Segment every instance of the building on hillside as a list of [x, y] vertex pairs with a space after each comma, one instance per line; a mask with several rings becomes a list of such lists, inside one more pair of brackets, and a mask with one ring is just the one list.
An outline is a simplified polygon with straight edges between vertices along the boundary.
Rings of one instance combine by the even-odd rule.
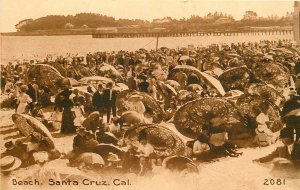
[[216, 25], [229, 24], [233, 22], [233, 19], [225, 17], [222, 17], [218, 19], [213, 23]]
[[118, 32], [118, 28], [116, 27], [98, 27], [96, 30], [97, 33], [117, 33]]
[[64, 29], [71, 29], [75, 27], [74, 25], [70, 23], [66, 23], [64, 27], [66, 28]]
[[85, 24], [80, 27], [84, 29], [90, 28]]

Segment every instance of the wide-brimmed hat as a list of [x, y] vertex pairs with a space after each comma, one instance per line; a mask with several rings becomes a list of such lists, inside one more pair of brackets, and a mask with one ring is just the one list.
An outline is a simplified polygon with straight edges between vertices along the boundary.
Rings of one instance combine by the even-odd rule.
[[129, 97], [129, 100], [141, 100], [144, 98], [142, 96], [138, 95], [133, 95]]
[[1, 171], [8, 172], [8, 171], [12, 171], [20, 167], [22, 163], [20, 159], [16, 157], [10, 156], [6, 156], [2, 158], [1, 159]]
[[120, 160], [117, 154], [115, 154], [111, 152], [110, 151], [107, 159], [107, 161], [113, 162], [117, 162], [120, 161]]
[[49, 157], [48, 153], [45, 151], [41, 151], [37, 152], [34, 152], [33, 155], [35, 161], [38, 162], [42, 163], [48, 161]]
[[14, 147], [14, 145], [12, 141], [9, 141], [4, 144], [4, 145], [7, 150], [12, 150]]

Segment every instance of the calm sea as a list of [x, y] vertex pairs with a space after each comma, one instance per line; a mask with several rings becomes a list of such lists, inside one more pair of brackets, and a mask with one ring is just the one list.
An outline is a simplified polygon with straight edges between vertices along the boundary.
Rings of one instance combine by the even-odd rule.
[[[96, 39], [89, 35], [76, 35], [72, 36], [1, 36], [1, 63], [4, 64], [15, 59], [31, 59], [37, 56], [43, 59], [47, 54], [58, 55], [66, 55], [67, 53], [76, 54], [85, 54], [89, 52], [104, 51], [108, 51], [129, 50], [127, 51], [136, 50], [141, 48], [148, 49], [155, 49], [156, 43], [156, 38], [124, 38]], [[163, 46], [171, 48], [186, 47], [191, 44], [198, 46], [205, 46], [211, 44], [231, 43], [242, 42], [251, 42], [263, 40], [293, 39], [293, 35], [257, 35], [240, 34], [237, 36], [209, 36], [187, 37], [177, 37], [159, 38], [158, 47], [163, 47]]]

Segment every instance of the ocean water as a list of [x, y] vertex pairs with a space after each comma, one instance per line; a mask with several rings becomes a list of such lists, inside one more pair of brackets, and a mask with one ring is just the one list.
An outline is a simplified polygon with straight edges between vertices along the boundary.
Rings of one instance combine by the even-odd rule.
[[[8, 61], [12, 61], [16, 59], [31, 59], [35, 57], [44, 58], [47, 54], [58, 55], [66, 55], [67, 53], [76, 54], [85, 54], [89, 52], [104, 51], [115, 51], [122, 50], [133, 51], [141, 48], [148, 49], [155, 49], [156, 45], [156, 38], [101, 38], [94, 38], [90, 35], [71, 35], [69, 36], [1, 36], [0, 40], [1, 50], [1, 63], [5, 65]], [[281, 35], [263, 35], [262, 33], [250, 34], [240, 34], [236, 36], [208, 36], [186, 37], [171, 37], [159, 38], [158, 47], [170, 47], [168, 48], [186, 47], [191, 44], [195, 46], [206, 46], [211, 44], [215, 44], [245, 42], [251, 42], [263, 40], [293, 39], [293, 35], [289, 34]]]

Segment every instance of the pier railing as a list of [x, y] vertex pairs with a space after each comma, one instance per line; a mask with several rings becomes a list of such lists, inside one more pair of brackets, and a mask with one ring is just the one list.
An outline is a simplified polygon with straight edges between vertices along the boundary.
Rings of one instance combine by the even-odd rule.
[[257, 30], [253, 31], [224, 31], [204, 32], [145, 32], [141, 33], [137, 32], [133, 32], [129, 33], [129, 32], [124, 33], [124, 32], [120, 33], [116, 32], [114, 33], [110, 33], [96, 32], [92, 34], [93, 39], [94, 38], [142, 38], [163, 37], [185, 37], [206, 36], [231, 36], [252, 35], [258, 35], [256, 36], [265, 35], [291, 35], [293, 34], [293, 30]]

